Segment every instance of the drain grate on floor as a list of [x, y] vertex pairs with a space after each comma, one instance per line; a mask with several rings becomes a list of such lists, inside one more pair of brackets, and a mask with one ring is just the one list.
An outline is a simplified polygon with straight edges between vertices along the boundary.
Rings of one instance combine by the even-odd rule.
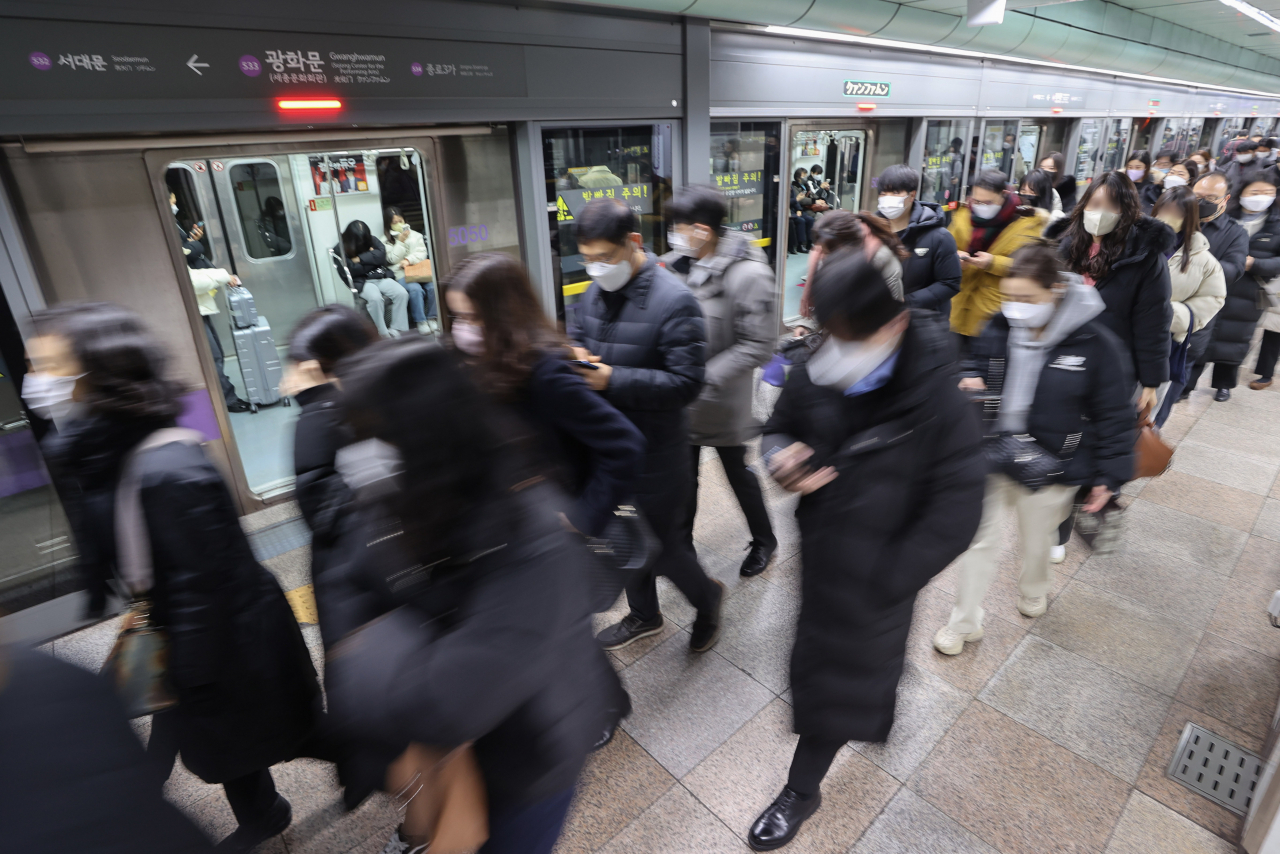
[[1193, 723], [1187, 722], [1167, 773], [1169, 777], [1237, 814], [1244, 815], [1250, 806], [1264, 764], [1261, 758]]

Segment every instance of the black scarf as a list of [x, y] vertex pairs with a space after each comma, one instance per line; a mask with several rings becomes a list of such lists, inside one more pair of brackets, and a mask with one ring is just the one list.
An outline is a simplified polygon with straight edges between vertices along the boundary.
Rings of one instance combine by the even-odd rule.
[[968, 250], [969, 254], [973, 255], [987, 250], [1007, 225], [1018, 217], [1018, 208], [1021, 197], [1008, 193], [1004, 193], [1004, 205], [993, 219], [984, 219], [973, 215], [971, 206], [970, 211], [972, 227], [972, 232]]

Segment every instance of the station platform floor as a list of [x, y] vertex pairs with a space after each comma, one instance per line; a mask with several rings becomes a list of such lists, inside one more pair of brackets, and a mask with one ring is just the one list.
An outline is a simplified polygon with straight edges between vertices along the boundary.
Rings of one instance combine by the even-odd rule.
[[[1252, 391], [1242, 384], [1227, 403], [1214, 403], [1204, 386], [1176, 408], [1164, 436], [1179, 446], [1172, 469], [1161, 478], [1125, 488], [1127, 529], [1119, 553], [1095, 558], [1078, 539], [1070, 544], [1046, 615], [1030, 621], [1015, 611], [1018, 554], [1012, 517], [1006, 523], [1000, 575], [987, 600], [986, 638], [953, 659], [934, 652], [930, 640], [949, 614], [956, 582], [955, 566], [935, 578], [918, 598], [894, 730], [886, 746], [851, 743], [841, 753], [823, 785], [825, 804], [786, 851], [849, 854], [1230, 854], [1242, 819], [1165, 777], [1183, 725], [1191, 720], [1251, 751], [1260, 750], [1280, 693], [1280, 631], [1269, 626], [1265, 608], [1280, 578], [1280, 390]], [[749, 535], [716, 458], [704, 456], [696, 540], [705, 568], [729, 587], [723, 636], [714, 650], [698, 657], [686, 651], [692, 610], [664, 583], [665, 631], [611, 655], [635, 705], [614, 741], [588, 761], [558, 854], [710, 854], [743, 852], [750, 823], [782, 787], [796, 738], [790, 731], [787, 666], [799, 595], [798, 533], [792, 515], [795, 499], [770, 483], [765, 488], [781, 543], [774, 566], [757, 578], [740, 579], [736, 571]], [[302, 759], [272, 769], [280, 791], [293, 803], [294, 825], [260, 850], [277, 854], [380, 852], [398, 818], [381, 795], [345, 815], [330, 765]], [[221, 787], [207, 786], [179, 766], [168, 784], [168, 795], [217, 839], [235, 826]], [[87, 667], [99, 666], [115, 633], [113, 620], [47, 644], [53, 654]], [[299, 547], [266, 561], [298, 604], [306, 599], [308, 550]], [[322, 666], [317, 627], [306, 625], [317, 666]], [[272, 510], [249, 526], [275, 523], [287, 510]]]

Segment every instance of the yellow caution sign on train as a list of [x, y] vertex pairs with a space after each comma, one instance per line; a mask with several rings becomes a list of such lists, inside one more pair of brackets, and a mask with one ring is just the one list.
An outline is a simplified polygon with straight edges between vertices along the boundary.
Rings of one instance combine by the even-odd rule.
[[557, 222], [573, 221], [574, 217], [571, 212], [563, 197], [558, 195], [557, 198]]

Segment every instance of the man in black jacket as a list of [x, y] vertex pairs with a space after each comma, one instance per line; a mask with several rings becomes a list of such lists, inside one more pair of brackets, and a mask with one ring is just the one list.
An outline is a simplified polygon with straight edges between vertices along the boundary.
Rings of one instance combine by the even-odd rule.
[[905, 164], [889, 166], [878, 179], [879, 213], [885, 217], [911, 254], [902, 264], [903, 289], [907, 307], [928, 309], [950, 318], [950, 299], [959, 291], [962, 272], [954, 238], [946, 227], [946, 222], [938, 205], [917, 201], [917, 189], [920, 184], [920, 173]]
[[[1231, 196], [1231, 186], [1221, 172], [1214, 172], [1201, 177], [1194, 186], [1194, 191], [1200, 202], [1201, 231], [1210, 242], [1210, 253], [1220, 262], [1229, 293], [1245, 271], [1245, 266], [1248, 255], [1249, 235], [1243, 227], [1226, 213]], [[1191, 335], [1187, 357], [1193, 364], [1180, 400], [1186, 399], [1195, 388], [1207, 363], [1207, 352], [1218, 323], [1218, 317]], [[1225, 366], [1221, 369], [1215, 364], [1213, 384], [1217, 392], [1214, 399], [1225, 400], [1235, 383], [1235, 367]]]
[[697, 653], [712, 648], [719, 636], [724, 587], [701, 570], [692, 542], [681, 536], [681, 523], [692, 487], [688, 445], [689, 427], [686, 407], [699, 397], [705, 374], [706, 328], [697, 298], [643, 248], [633, 211], [616, 200], [604, 199], [589, 203], [576, 218], [576, 241], [588, 274], [593, 280], [568, 328], [578, 358], [591, 364], [578, 367], [588, 385], [600, 392], [640, 430], [648, 443], [635, 498], [660, 541], [661, 552], [649, 571], [626, 586], [630, 614], [597, 636], [605, 649], [618, 649], [663, 629], [656, 589], [656, 575], [667, 575], [697, 610], [689, 647]]

